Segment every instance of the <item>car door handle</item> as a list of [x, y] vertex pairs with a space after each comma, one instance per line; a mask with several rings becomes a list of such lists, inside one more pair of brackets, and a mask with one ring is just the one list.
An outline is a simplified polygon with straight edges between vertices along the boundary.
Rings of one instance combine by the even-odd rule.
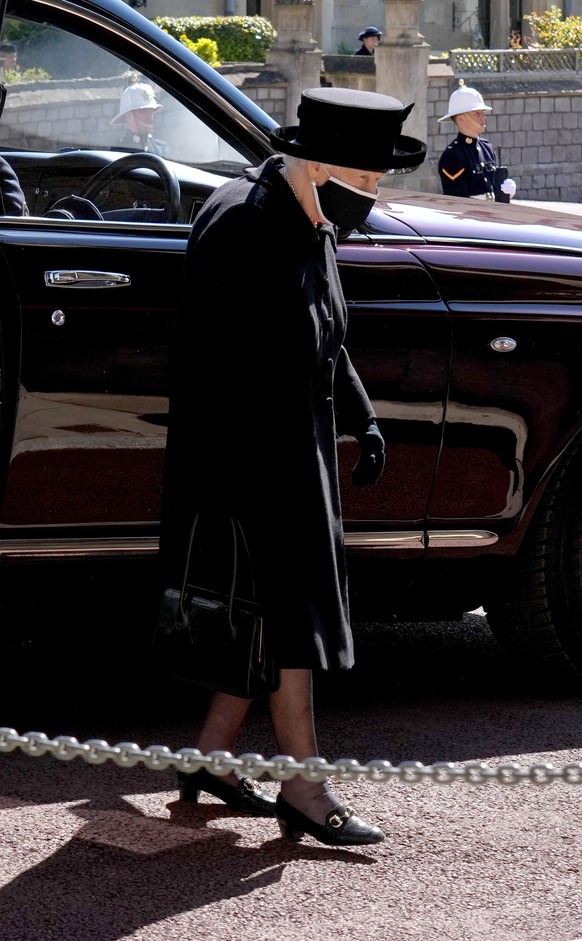
[[110, 288], [131, 285], [131, 279], [129, 275], [111, 272], [80, 270], [55, 270], [44, 272], [45, 285], [49, 287], [66, 288], [80, 288], [89, 289]]

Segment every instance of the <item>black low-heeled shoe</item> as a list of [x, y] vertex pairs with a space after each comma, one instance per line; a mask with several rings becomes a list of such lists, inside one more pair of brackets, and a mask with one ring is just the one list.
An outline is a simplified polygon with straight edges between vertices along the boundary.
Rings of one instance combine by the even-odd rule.
[[223, 781], [218, 777], [209, 773], [206, 769], [202, 768], [192, 773], [177, 772], [180, 800], [191, 803], [198, 803], [199, 794], [201, 790], [220, 799], [232, 810], [246, 813], [256, 816], [275, 817], [275, 797], [259, 787], [255, 780], [245, 776], [241, 777], [236, 787]]
[[350, 806], [338, 805], [327, 814], [325, 824], [319, 824], [292, 806], [279, 794], [276, 799], [276, 815], [282, 837], [299, 842], [306, 832], [320, 842], [332, 846], [352, 846], [379, 843], [385, 840], [385, 833], [378, 827], [370, 824], [356, 815]]

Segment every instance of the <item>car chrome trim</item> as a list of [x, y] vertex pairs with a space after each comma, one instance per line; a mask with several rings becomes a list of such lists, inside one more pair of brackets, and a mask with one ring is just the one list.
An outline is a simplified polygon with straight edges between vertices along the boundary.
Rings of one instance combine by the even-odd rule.
[[392, 234], [362, 233], [353, 231], [348, 238], [340, 240], [338, 244], [340, 246], [347, 244], [359, 243], [368, 244], [382, 243], [399, 244], [426, 244], [427, 239], [419, 235], [405, 233]]
[[42, 539], [0, 540], [0, 560], [26, 560], [41, 559], [63, 560], [104, 557], [113, 558], [117, 557], [153, 555], [158, 554], [159, 544], [158, 537], [153, 536], [126, 537], [51, 539]]
[[433, 236], [425, 236], [425, 242], [429, 245], [471, 247], [487, 248], [493, 250], [499, 248], [503, 249], [524, 250], [539, 252], [547, 252], [551, 254], [561, 254], [568, 253], [578, 255], [582, 254], [578, 246], [570, 246], [562, 244], [558, 246], [543, 242], [533, 242], [505, 239], [485, 239], [466, 237], [461, 238], [446, 236], [441, 237]]
[[120, 273], [83, 270], [78, 271], [70, 270], [54, 270], [44, 272], [44, 279], [46, 287], [95, 289], [131, 285], [131, 279], [129, 275]]
[[[159, 538], [151, 536], [106, 537], [80, 537], [68, 539], [28, 539], [0, 540], [0, 560], [32, 560], [37, 559], [66, 560], [87, 558], [120, 558], [131, 556], [157, 555], [159, 550]], [[425, 549], [424, 531], [374, 532], [359, 532], [345, 532], [344, 540], [346, 548], [377, 549]], [[491, 545], [499, 539], [495, 533], [483, 530], [432, 530], [427, 533], [429, 547], [458, 547]]]
[[410, 310], [411, 312], [426, 313], [447, 313], [447, 307], [445, 303], [441, 301], [403, 301], [381, 300], [376, 301], [353, 299], [346, 299], [346, 303], [348, 310], [365, 308], [368, 311], [403, 311]]
[[94, 236], [96, 232], [99, 239], [106, 235], [115, 234], [116, 247], [130, 247], [139, 240], [141, 251], [155, 251], [163, 247], [171, 251], [183, 251], [183, 247], [188, 238], [191, 226], [183, 224], [140, 222], [125, 223], [102, 220], [61, 220], [30, 216], [17, 219], [22, 223], [18, 228], [13, 226], [7, 217], [0, 218], [0, 229], [3, 242], [12, 245], [24, 245], [37, 244], [40, 230], [47, 245], [69, 245], [73, 234], [77, 236]]
[[429, 548], [442, 547], [463, 547], [491, 545], [498, 541], [498, 536], [494, 532], [483, 530], [455, 530], [429, 530], [426, 534], [422, 531], [378, 532], [345, 532], [344, 542], [347, 548], [378, 549], [425, 549], [425, 539]]
[[582, 313], [582, 304], [570, 304], [566, 306], [557, 302], [553, 304], [533, 300], [527, 303], [514, 302], [477, 303], [471, 302], [450, 302], [449, 307], [453, 314], [481, 314], [507, 316], [555, 316], [557, 312], [563, 317], [579, 318]]
[[498, 541], [498, 535], [490, 531], [482, 530], [428, 530], [428, 544], [429, 548], [443, 547], [463, 547], [491, 545]]
[[582, 254], [579, 247], [560, 244], [560, 246], [539, 242], [485, 239], [467, 237], [416, 235], [371, 232], [367, 233], [360, 233], [352, 232], [346, 241], [340, 241], [339, 245], [357, 242], [362, 243], [385, 244], [418, 244], [443, 246], [464, 247], [468, 248], [475, 247], [493, 249], [503, 249], [524, 250], [554, 254], [571, 254], [580, 256]]
[[414, 549], [424, 549], [424, 533], [420, 531], [405, 531], [401, 532], [345, 532], [344, 537], [344, 542], [347, 548], [358, 548], [381, 549], [385, 548]]

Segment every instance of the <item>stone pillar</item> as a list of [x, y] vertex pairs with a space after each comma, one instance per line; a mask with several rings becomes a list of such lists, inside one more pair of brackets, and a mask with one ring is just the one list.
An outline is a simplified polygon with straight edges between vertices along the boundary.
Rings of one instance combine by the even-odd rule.
[[287, 110], [286, 125], [293, 125], [297, 123], [297, 109], [300, 102], [301, 93], [305, 88], [319, 87], [322, 67], [322, 53], [312, 36], [314, 20], [314, 0], [274, 0], [272, 22], [278, 37], [266, 55], [266, 64], [281, 73], [287, 80]]
[[[376, 48], [374, 57], [376, 69], [376, 91], [398, 98], [406, 105], [414, 101], [414, 107], [403, 128], [403, 133], [418, 138], [423, 141], [427, 141], [427, 112], [429, 45], [418, 29], [420, 4], [424, 0], [383, 0], [385, 11], [385, 24], [383, 36]], [[390, 175], [387, 183], [406, 189], [424, 189], [422, 178], [427, 175], [432, 178], [436, 172], [428, 166], [425, 161], [414, 173]]]
[[[536, 12], [541, 9], [542, 4], [540, 4], [535, 0], [522, 0], [522, 11], [521, 9], [522, 16]], [[566, 2], [564, 2], [564, 15], [570, 15], [566, 10]], [[570, 4], [571, 6], [574, 0], [570, 0]], [[525, 24], [527, 28], [527, 20]], [[573, 12], [572, 15], [576, 15]]]
[[490, 13], [491, 20], [490, 37], [490, 49], [509, 49], [510, 22], [509, 0], [491, 0]]

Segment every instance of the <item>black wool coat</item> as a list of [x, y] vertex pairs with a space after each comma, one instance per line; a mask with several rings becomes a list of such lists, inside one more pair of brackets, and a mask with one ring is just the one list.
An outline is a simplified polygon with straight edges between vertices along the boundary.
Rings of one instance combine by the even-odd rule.
[[28, 215], [28, 208], [17, 175], [8, 162], [0, 157], [0, 210], [2, 215]]
[[230, 512], [240, 516], [250, 544], [258, 590], [267, 607], [280, 667], [350, 668], [353, 664], [336, 451], [337, 434], [362, 434], [375, 412], [343, 346], [347, 315], [336, 264], [334, 227], [312, 225], [281, 174], [282, 158], [277, 156], [220, 187], [208, 200], [195, 220], [188, 246], [183, 301], [172, 338], [169, 369], [170, 403], [160, 546], [165, 580], [173, 585], [181, 569], [192, 514], [199, 509], [208, 521]]

